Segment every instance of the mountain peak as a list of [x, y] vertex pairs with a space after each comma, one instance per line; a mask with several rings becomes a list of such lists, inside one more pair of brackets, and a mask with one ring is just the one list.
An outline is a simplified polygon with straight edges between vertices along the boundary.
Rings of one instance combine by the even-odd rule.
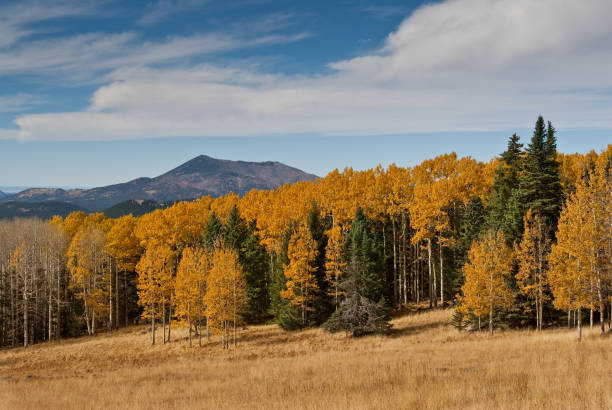
[[205, 155], [198, 156], [155, 178], [141, 177], [128, 182], [98, 188], [71, 190], [44, 188], [31, 189], [0, 199], [3, 203], [8, 200], [30, 202], [62, 201], [95, 211], [102, 210], [128, 200], [152, 200], [159, 203], [198, 198], [207, 195], [217, 197], [232, 192], [242, 196], [252, 189], [274, 189], [283, 184], [301, 181], [314, 181], [316, 176], [275, 161], [257, 162], [237, 161], [218, 159]]

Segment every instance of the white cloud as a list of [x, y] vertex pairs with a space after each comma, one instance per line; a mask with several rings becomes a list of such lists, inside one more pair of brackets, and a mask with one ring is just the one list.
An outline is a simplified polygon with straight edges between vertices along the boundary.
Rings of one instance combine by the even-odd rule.
[[[612, 7], [608, 0], [514, 0], [448, 0], [423, 7], [407, 18], [375, 53], [329, 64], [333, 73], [314, 77], [277, 75], [244, 68], [203, 65], [186, 68], [122, 68], [109, 75], [111, 82], [97, 90], [86, 112], [26, 115], [17, 118], [21, 139], [115, 139], [180, 136], [248, 136], [301, 133], [370, 135], [433, 131], [482, 130], [505, 130], [531, 123], [540, 112], [560, 127], [587, 127], [612, 128], [612, 93], [601, 92], [612, 88], [612, 26]], [[184, 40], [180, 45], [168, 42], [129, 56], [115, 56], [114, 66], [127, 66], [142, 61], [141, 65], [150, 64], [168, 54], [189, 55], [178, 50], [198, 49], [200, 42]]]

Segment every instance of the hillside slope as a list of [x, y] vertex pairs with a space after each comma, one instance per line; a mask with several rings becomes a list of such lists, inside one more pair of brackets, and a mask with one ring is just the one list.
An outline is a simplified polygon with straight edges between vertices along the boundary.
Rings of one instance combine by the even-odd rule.
[[160, 204], [151, 200], [128, 200], [112, 206], [113, 207], [108, 208], [103, 211], [106, 216], [110, 218], [118, 218], [122, 216], [130, 214], [136, 217], [149, 213], [157, 209], [161, 209], [165, 208], [165, 204]]
[[246, 408], [271, 409], [354, 409], [447, 408], [451, 409], [586, 408], [612, 408], [612, 393], [609, 387], [611, 350], [609, 337], [602, 338], [586, 329], [582, 343], [575, 342], [575, 331], [549, 330], [540, 333], [528, 331], [510, 331], [493, 335], [461, 333], [449, 325], [451, 310], [440, 310], [407, 315], [393, 320], [394, 330], [391, 335], [350, 339], [341, 334], [330, 335], [319, 329], [285, 333], [274, 325], [256, 326], [238, 331], [238, 346], [222, 351], [217, 335], [189, 348], [186, 329], [173, 327], [171, 343], [152, 346], [145, 326], [124, 329], [114, 333], [22, 348], [0, 350], [0, 392], [4, 392], [1, 406], [26, 409], [53, 408], [75, 409], [80, 408], [180, 409], [195, 408], [225, 409]]
[[201, 155], [160, 176], [153, 178], [140, 178], [124, 183], [89, 189], [32, 188], [2, 199], [0, 201], [42, 202], [51, 201], [68, 202], [95, 211], [99, 211], [129, 200], [151, 200], [161, 203], [172, 201], [198, 198], [205, 195], [216, 197], [232, 192], [242, 195], [252, 189], [273, 189], [285, 183], [314, 180], [316, 176], [277, 162], [253, 162], [221, 160]]
[[70, 203], [53, 201], [43, 202], [32, 202], [10, 201], [8, 202], [0, 203], [0, 219], [24, 218], [35, 217], [43, 219], [48, 219], [56, 215], [64, 217], [73, 212], [78, 211], [83, 211], [89, 214], [89, 210]]

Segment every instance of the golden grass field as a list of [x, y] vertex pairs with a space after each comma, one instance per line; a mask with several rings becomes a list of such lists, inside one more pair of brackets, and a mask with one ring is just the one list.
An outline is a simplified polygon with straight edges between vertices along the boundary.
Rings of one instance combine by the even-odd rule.
[[217, 339], [201, 348], [189, 348], [185, 330], [174, 330], [172, 343], [152, 347], [143, 327], [135, 327], [108, 334], [33, 346], [27, 349], [0, 350], [0, 407], [10, 409], [87, 409], [91, 408], [170, 409], [206, 408], [221, 409], [249, 408], [276, 409], [401, 409], [441, 408], [456, 409], [507, 409], [538, 408], [553, 409], [612, 408], [612, 339], [587, 330], [582, 342], [576, 342], [574, 331], [550, 330], [540, 334], [530, 331], [509, 331], [493, 335], [460, 333], [449, 325], [451, 310], [407, 314], [394, 320], [393, 335], [349, 339], [342, 334], [330, 335], [318, 329], [287, 333], [272, 325], [255, 326], [239, 333], [238, 349], [222, 350]]

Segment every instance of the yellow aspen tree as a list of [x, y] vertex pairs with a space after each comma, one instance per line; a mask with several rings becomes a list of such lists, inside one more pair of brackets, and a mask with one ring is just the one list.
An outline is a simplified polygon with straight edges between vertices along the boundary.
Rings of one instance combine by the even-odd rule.
[[71, 287], [75, 292], [75, 296], [84, 303], [84, 317], [89, 335], [94, 335], [96, 331], [96, 322], [108, 312], [109, 304], [109, 297], [108, 278], [109, 272], [108, 259], [105, 252], [106, 240], [105, 234], [96, 224], [86, 223], [73, 237], [67, 254], [68, 260], [67, 266], [71, 276]]
[[548, 285], [547, 272], [547, 257], [550, 245], [549, 235], [547, 233], [540, 216], [529, 209], [524, 219], [524, 234], [522, 240], [516, 250], [517, 259], [519, 263], [519, 270], [516, 277], [520, 290], [526, 297], [534, 302], [536, 315], [536, 325], [538, 330], [542, 331], [542, 321], [543, 305], [548, 299], [546, 291]]
[[[155, 345], [156, 318], [164, 314], [163, 307], [166, 301], [165, 290], [167, 287], [169, 272], [169, 268], [174, 262], [174, 255], [171, 249], [166, 245], [155, 245], [148, 248], [136, 266], [136, 271], [138, 275], [137, 289], [139, 298], [138, 302], [143, 308], [143, 317], [151, 320], [151, 325], [152, 345]], [[160, 313], [160, 304], [163, 310]]]
[[210, 204], [210, 208], [224, 223], [227, 218], [234, 207], [237, 206], [240, 199], [239, 196], [232, 192], [230, 192], [223, 196], [213, 199]]
[[586, 183], [583, 179], [578, 185], [576, 192], [570, 196], [561, 212], [557, 234], [557, 242], [552, 247], [549, 257], [550, 270], [549, 275], [550, 286], [554, 297], [553, 304], [558, 309], [577, 310], [577, 338], [581, 341], [582, 331], [582, 308], [592, 308], [593, 293], [590, 244], [589, 238], [592, 234], [591, 220], [589, 216], [589, 201]]
[[317, 289], [317, 284], [315, 275], [316, 269], [313, 265], [318, 253], [316, 241], [312, 237], [310, 232], [307, 226], [301, 225], [290, 238], [288, 249], [289, 264], [284, 266], [284, 273], [287, 280], [285, 289], [281, 291], [281, 296], [299, 309], [301, 316], [302, 326], [306, 325], [307, 312], [314, 310], [312, 305]]
[[462, 288], [463, 295], [460, 300], [462, 306], [460, 310], [465, 316], [468, 312], [480, 317], [488, 310], [489, 322], [489, 332], [493, 335], [493, 318], [495, 309], [502, 307], [508, 307], [512, 304], [514, 296], [508, 284], [513, 262], [513, 254], [511, 249], [507, 246], [503, 233], [489, 230], [481, 240], [474, 241], [468, 255], [470, 260], [463, 267], [465, 282]]
[[222, 345], [224, 349], [229, 347], [229, 336], [230, 324], [233, 324], [233, 342], [236, 347], [236, 325], [242, 323], [242, 312], [247, 302], [246, 289], [246, 280], [235, 251], [218, 247], [213, 253], [211, 260], [211, 268], [208, 276], [206, 293], [204, 297], [204, 303], [207, 308], [207, 314], [210, 326], [216, 334], [222, 334]]
[[[607, 232], [606, 234], [607, 242], [605, 246], [606, 252], [606, 265], [609, 281], [612, 287], [612, 143], [605, 152], [600, 155], [600, 164], [597, 169], [601, 169], [602, 175], [606, 175], [605, 189], [606, 193], [604, 201], [605, 201], [604, 209], [607, 216], [605, 223]], [[609, 296], [608, 296], [610, 308], [608, 319], [608, 331], [611, 332], [612, 322], [612, 292], [609, 292]]]
[[[114, 309], [118, 325], [120, 314], [120, 302], [121, 298], [118, 290], [123, 287], [123, 325], [127, 327], [128, 317], [127, 289], [128, 285], [128, 273], [135, 272], [135, 268], [143, 251], [139, 241], [134, 232], [137, 221], [132, 215], [126, 215], [115, 220], [107, 235], [106, 252], [114, 259], [116, 266], [115, 282], [114, 289], [115, 293], [114, 297], [115, 305], [112, 309]], [[120, 282], [123, 282], [121, 286]]]
[[182, 257], [177, 269], [177, 274], [175, 284], [174, 313], [180, 320], [188, 325], [189, 331], [189, 339], [190, 347], [192, 347], [192, 330], [194, 327], [199, 339], [199, 344], [201, 347], [201, 332], [200, 327], [205, 313], [204, 304], [204, 298], [206, 291], [206, 280], [207, 254], [201, 250], [188, 247], [182, 251]]
[[64, 230], [71, 240], [84, 223], [86, 218], [86, 214], [81, 211], [76, 212], [72, 212], [64, 219], [63, 224]]
[[[590, 242], [592, 255], [592, 268], [599, 306], [601, 335], [605, 333], [605, 303], [610, 300], [612, 283], [612, 144], [607, 151], [602, 152], [595, 160], [595, 166], [590, 177], [591, 206], [589, 207], [591, 223], [593, 229], [592, 238]], [[609, 324], [612, 319], [612, 306], [609, 318]]]
[[336, 309], [338, 308], [339, 300], [343, 293], [339, 288], [340, 281], [346, 270], [346, 265], [343, 255], [344, 240], [340, 226], [336, 225], [327, 232], [328, 238], [328, 243], [326, 249], [326, 260], [325, 265], [326, 281], [330, 284], [328, 293], [333, 298]]
[[456, 153], [449, 153], [423, 162], [413, 169], [414, 199], [409, 206], [410, 212], [410, 223], [415, 232], [411, 242], [415, 245], [422, 241], [426, 242], [427, 246], [430, 289], [430, 306], [437, 303], [437, 284], [432, 252], [432, 241], [437, 240], [439, 253], [440, 301], [444, 304], [444, 259], [442, 250], [453, 245], [449, 212], [456, 203], [469, 201], [472, 197], [477, 196], [481, 198], [486, 197], [491, 188], [488, 166], [478, 162], [469, 157], [458, 159]]
[[[391, 222], [392, 234], [393, 274], [393, 293], [396, 300], [401, 303], [401, 289], [404, 289], [404, 303], [407, 303], [406, 262], [405, 264], [406, 252], [406, 217], [412, 198], [412, 190], [410, 169], [397, 167], [395, 164], [391, 164], [384, 175], [379, 176], [379, 179], [387, 179], [386, 184], [381, 183], [383, 190], [380, 194], [382, 198], [385, 209], [385, 213]], [[404, 286], [400, 286], [402, 282], [399, 266], [401, 261], [403, 261]], [[385, 249], [387, 244], [382, 242]], [[384, 230], [383, 232], [383, 240], [385, 239]], [[403, 249], [403, 255], [399, 250]], [[401, 229], [397, 229], [399, 224]]]
[[[170, 341], [170, 336], [172, 301], [174, 290], [174, 277], [180, 253], [180, 247], [177, 240], [179, 233], [175, 232], [178, 228], [175, 219], [178, 207], [175, 209], [157, 210], [148, 214], [143, 215], [138, 221], [135, 228], [135, 233], [141, 244], [148, 251], [157, 252], [162, 251], [164, 258], [164, 268], [161, 272], [162, 276], [162, 298], [160, 302], [161, 312], [160, 312], [163, 330], [163, 342]], [[168, 334], [166, 334], [166, 319], [168, 319]]]

